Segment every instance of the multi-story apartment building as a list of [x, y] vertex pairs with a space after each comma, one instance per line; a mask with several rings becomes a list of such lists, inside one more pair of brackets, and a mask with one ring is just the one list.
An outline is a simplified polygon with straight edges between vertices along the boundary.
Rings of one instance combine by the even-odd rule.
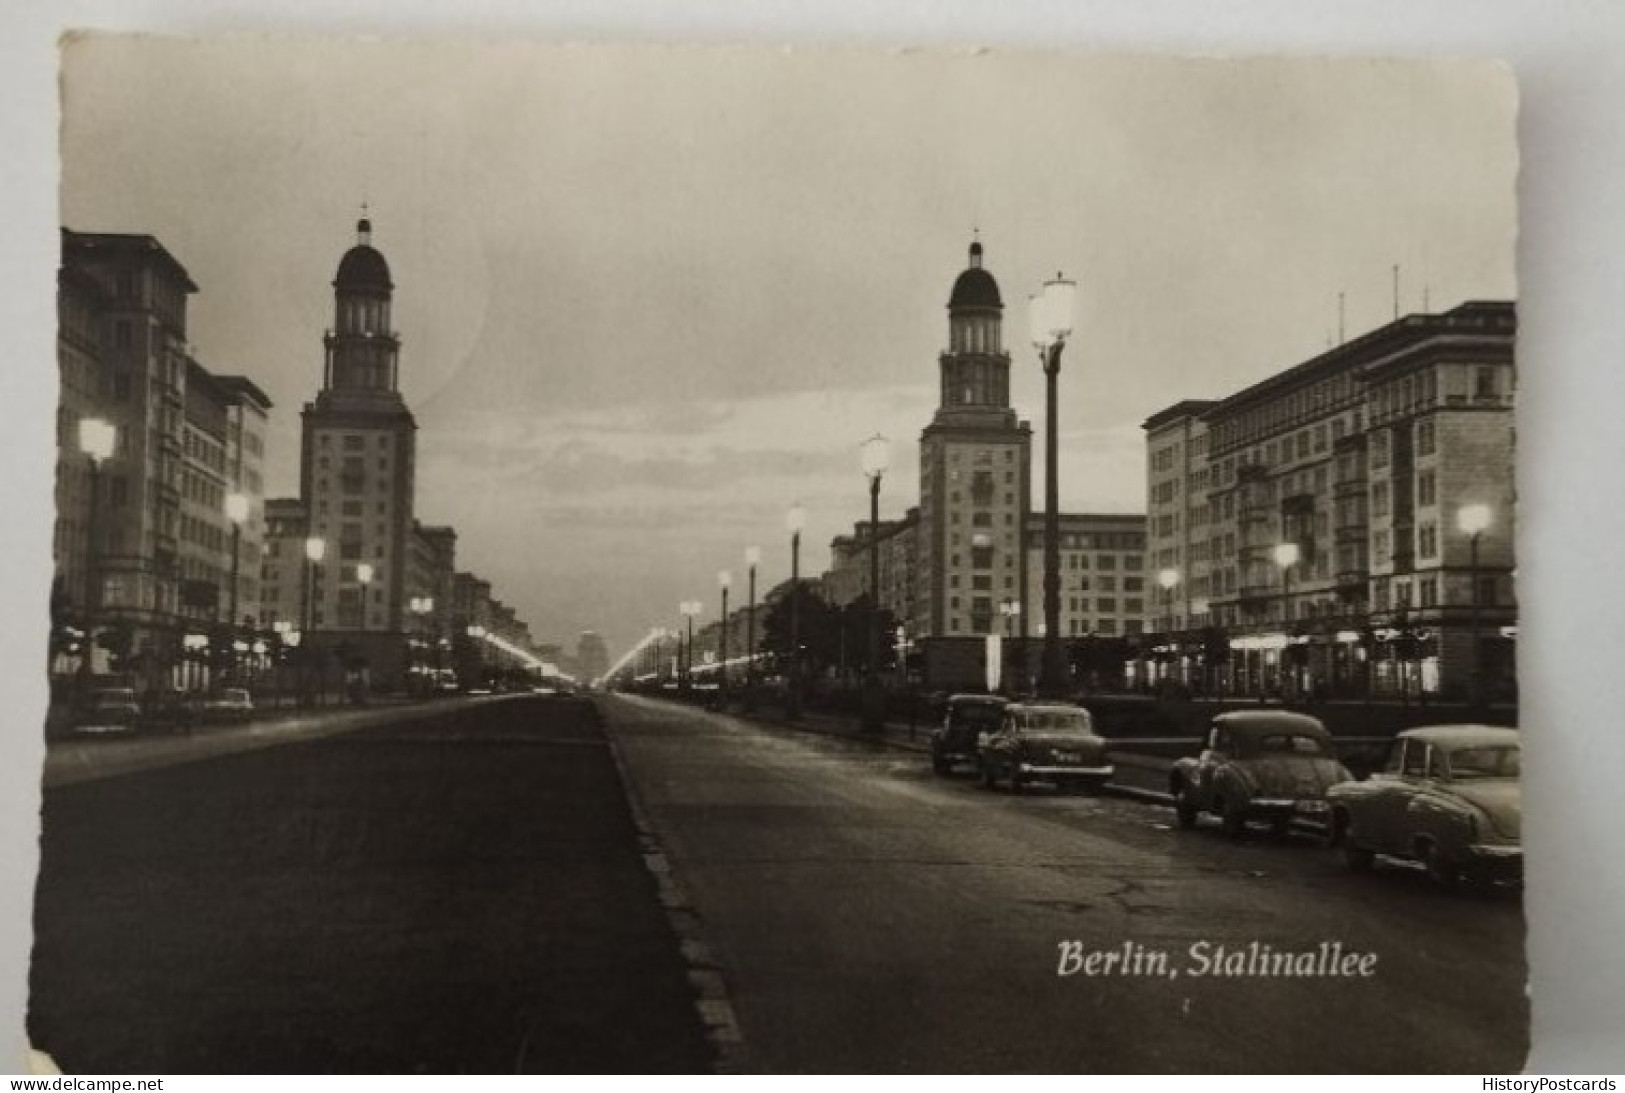
[[1179, 402], [1145, 420], [1148, 480], [1145, 528], [1147, 539], [1148, 629], [1164, 633], [1199, 629], [1208, 625], [1210, 600], [1213, 590], [1213, 557], [1222, 556], [1222, 540], [1216, 544], [1210, 538], [1209, 475], [1207, 456], [1207, 426], [1203, 415], [1216, 404], [1211, 401], [1190, 400]]
[[[225, 410], [225, 480], [228, 491], [241, 497], [242, 520], [237, 526], [237, 540], [232, 546], [228, 569], [237, 573], [235, 626], [253, 627], [260, 613], [261, 595], [258, 562], [263, 552], [265, 529], [264, 511], [267, 426], [272, 403], [262, 390], [250, 380], [240, 375], [213, 375], [211, 383]], [[226, 606], [229, 612], [232, 599], [228, 583]], [[234, 519], [228, 510], [227, 521]]]
[[266, 501], [264, 507], [265, 535], [260, 562], [261, 599], [258, 623], [262, 630], [301, 629], [306, 625], [307, 604], [307, 558], [304, 544], [309, 534], [308, 511], [299, 499], [277, 498]]
[[[1469, 302], [1442, 314], [1409, 315], [1215, 403], [1179, 403], [1146, 420], [1153, 564], [1172, 573], [1173, 609], [1159, 613], [1164, 632], [1222, 629], [1231, 651], [1217, 682], [1253, 694], [1277, 689], [1462, 694], [1474, 680], [1512, 685], [1514, 489], [1512, 478], [1515, 314], [1511, 303]], [[1198, 656], [1197, 642], [1180, 645], [1181, 671], [1189, 675]], [[1487, 523], [1474, 533], [1463, 512]]]
[[[181, 482], [187, 361], [186, 301], [197, 288], [182, 265], [152, 236], [63, 231], [63, 267], [98, 285], [99, 321], [102, 331], [98, 410], [115, 431], [116, 445], [100, 474], [100, 496], [96, 501], [96, 543], [93, 555], [98, 588], [88, 590], [99, 626], [122, 636], [114, 640], [156, 676], [178, 659], [180, 633], [178, 624]], [[82, 367], [91, 361], [81, 342], [73, 363]], [[86, 462], [70, 448], [62, 454], [83, 468]]]
[[[258, 614], [257, 554], [260, 541], [261, 475], [268, 397], [246, 377], [214, 375], [190, 356], [186, 341], [186, 302], [197, 287], [177, 260], [152, 236], [64, 231], [59, 291], [58, 353], [63, 395], [59, 411], [58, 608], [83, 619], [89, 611], [105, 637], [93, 647], [98, 672], [114, 666], [104, 646], [115, 649], [122, 667], [148, 686], [207, 683], [209, 674], [183, 664], [182, 648], [209, 641], [208, 630]], [[79, 423], [90, 417], [112, 426], [115, 447], [95, 477], [99, 487], [92, 498], [89, 460], [78, 448]], [[234, 597], [239, 614], [228, 618]], [[91, 546], [92, 510], [96, 535]]]
[[415, 521], [409, 541], [408, 570], [408, 623], [411, 630], [421, 638], [426, 634], [445, 636], [450, 633], [454, 605], [452, 583], [456, 568], [457, 531], [449, 526], [427, 526]]
[[[214, 376], [196, 362], [188, 360], [181, 479], [178, 562], [180, 583], [179, 614], [190, 628], [201, 631], [220, 621], [253, 628], [259, 614], [260, 583], [257, 564], [263, 539], [263, 442], [269, 400], [251, 381], [239, 376]], [[241, 523], [234, 518], [234, 505], [240, 506]]]
[[[881, 520], [875, 540], [878, 550], [880, 606], [906, 627], [914, 630], [921, 624], [918, 612], [921, 606], [917, 588], [920, 511], [916, 506], [901, 519]], [[824, 599], [833, 605], [845, 607], [868, 593], [870, 581], [870, 553], [871, 527], [867, 521], [856, 523], [852, 534], [839, 536], [830, 542], [830, 566], [822, 576]]]
[[[1063, 638], [1136, 636], [1144, 631], [1152, 594], [1146, 564], [1147, 549], [1146, 518], [1136, 514], [1060, 514], [1061, 622]], [[1042, 580], [1032, 580], [1023, 599], [1012, 598], [999, 604], [1000, 614], [1007, 614], [1013, 605], [1020, 605], [1013, 628], [1019, 634], [1019, 618], [1030, 618], [1028, 633], [1040, 634], [1043, 621]], [[1030, 516], [1027, 534], [1030, 573], [1042, 574], [1044, 534], [1042, 514]]]
[[[91, 584], [92, 492], [100, 493], [100, 471], [93, 471], [91, 460], [80, 448], [79, 428], [82, 421], [108, 418], [112, 379], [105, 357], [105, 311], [109, 296], [100, 282], [83, 269], [65, 262], [58, 272], [58, 307], [57, 348], [60, 396], [56, 421], [57, 452], [53, 554], [55, 565], [52, 602], [54, 622], [83, 631]], [[56, 673], [71, 671], [77, 664], [65, 657], [57, 657], [51, 669]]]

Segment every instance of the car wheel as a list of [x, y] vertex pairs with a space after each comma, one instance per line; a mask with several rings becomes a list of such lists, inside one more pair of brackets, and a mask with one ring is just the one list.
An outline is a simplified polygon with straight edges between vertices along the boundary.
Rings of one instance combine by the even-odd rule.
[[1219, 802], [1219, 810], [1221, 818], [1221, 826], [1225, 835], [1234, 839], [1240, 839], [1245, 833], [1246, 826], [1245, 819], [1245, 812], [1239, 803], [1226, 799]]
[[979, 762], [978, 766], [979, 774], [979, 782], [982, 789], [991, 790], [995, 787], [995, 782], [994, 773], [990, 764], [984, 760]]
[[1429, 878], [1440, 888], [1449, 889], [1455, 887], [1460, 878], [1460, 872], [1457, 866], [1443, 854], [1435, 843], [1428, 841], [1422, 848], [1421, 858]]
[[1013, 762], [1008, 771], [1009, 789], [1012, 794], [1019, 795], [1023, 793], [1026, 785], [1026, 780], [1018, 771], [1015, 764]]
[[1289, 815], [1273, 818], [1271, 825], [1271, 835], [1277, 839], [1286, 839], [1291, 835], [1292, 819]]
[[1181, 827], [1189, 829], [1196, 827], [1200, 810], [1197, 806], [1189, 787], [1182, 787], [1176, 797], [1175, 809], [1178, 822]]
[[932, 762], [932, 769], [935, 774], [939, 776], [948, 776], [951, 772], [951, 763], [938, 757], [933, 757]]

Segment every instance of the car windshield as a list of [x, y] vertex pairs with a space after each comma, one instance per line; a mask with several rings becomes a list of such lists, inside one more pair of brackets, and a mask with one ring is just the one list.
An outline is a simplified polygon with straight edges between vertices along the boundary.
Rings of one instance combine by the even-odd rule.
[[1088, 715], [1081, 711], [1047, 711], [1024, 714], [1019, 724], [1022, 729], [1032, 731], [1073, 733], [1086, 734], [1091, 732], [1092, 725]]
[[1239, 750], [1243, 755], [1258, 756], [1282, 754], [1304, 756], [1328, 756], [1330, 752], [1325, 742], [1317, 737], [1292, 732], [1275, 732], [1242, 738], [1242, 744]]
[[1521, 749], [1515, 745], [1500, 746], [1485, 745], [1458, 748], [1448, 753], [1449, 775], [1453, 780], [1466, 780], [1519, 777], [1521, 766]]
[[955, 725], [980, 728], [996, 728], [1002, 716], [1002, 707], [990, 704], [968, 704], [952, 708], [950, 715], [950, 722]]

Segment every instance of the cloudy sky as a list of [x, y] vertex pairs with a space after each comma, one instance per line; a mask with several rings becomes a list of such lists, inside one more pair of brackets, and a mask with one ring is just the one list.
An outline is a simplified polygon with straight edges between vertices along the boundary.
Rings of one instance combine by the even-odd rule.
[[322, 330], [331, 323], [331, 280], [364, 199], [395, 278], [403, 390], [419, 421], [418, 516], [458, 527], [460, 564], [486, 576], [543, 638], [568, 641], [594, 627], [620, 649], [651, 626], [674, 624], [679, 599], [714, 599], [715, 573], [760, 543], [767, 584], [788, 572], [783, 510], [797, 498], [810, 510], [805, 565], [822, 567], [828, 539], [865, 515], [857, 444], [878, 430], [896, 441], [882, 509], [896, 515], [917, 499], [916, 437], [933, 412], [947, 296], [976, 227], [1004, 293], [1017, 408], [1041, 422], [1042, 377], [1025, 333], [1025, 295], [1059, 269], [1080, 282], [1081, 316], [1063, 368], [1061, 495], [1067, 509], [1143, 510], [1141, 419], [1178, 398], [1221, 396], [1323, 350], [1338, 334], [1340, 293], [1350, 338], [1393, 317], [1395, 264], [1402, 311], [1514, 295], [1514, 96], [1510, 75], [1489, 63], [1159, 60], [1035, 54], [388, 43], [332, 40], [88, 38], [65, 52], [62, 221], [73, 229], [154, 233], [193, 274], [190, 335], [207, 367], [252, 376], [275, 400], [269, 489], [295, 490], [300, 408], [320, 383]]

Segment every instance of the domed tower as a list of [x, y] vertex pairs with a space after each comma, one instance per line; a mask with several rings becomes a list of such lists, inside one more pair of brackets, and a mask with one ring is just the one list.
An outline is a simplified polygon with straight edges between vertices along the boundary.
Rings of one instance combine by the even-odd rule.
[[949, 348], [941, 357], [942, 391], [940, 401], [942, 408], [1009, 409], [1009, 357], [1002, 347], [1001, 323], [1003, 306], [996, 280], [982, 265], [983, 248], [979, 241], [973, 241], [969, 248], [968, 267], [957, 276], [947, 305], [949, 314]]
[[310, 572], [308, 638], [378, 685], [403, 686], [406, 616], [415, 492], [415, 422], [398, 389], [400, 339], [392, 327], [393, 280], [385, 256], [373, 246], [371, 220], [364, 214], [356, 225], [356, 241], [341, 257], [334, 280], [334, 325], [324, 333], [323, 385], [313, 401], [305, 404], [302, 417], [301, 490], [310, 536], [324, 540], [324, 556]]
[[1010, 405], [1010, 358], [1002, 344], [1002, 299], [996, 279], [983, 265], [983, 245], [977, 239], [969, 245], [967, 266], [955, 278], [948, 302], [948, 346], [939, 356], [940, 406], [921, 436], [920, 605], [915, 614], [924, 621], [926, 669], [933, 686], [972, 686], [986, 680], [986, 638], [993, 633], [1014, 638], [1026, 632], [1025, 616], [1006, 606], [1024, 601], [1027, 576], [1024, 536], [1029, 507], [1031, 430]]
[[364, 216], [357, 222], [357, 242], [341, 258], [333, 284], [335, 295], [335, 323], [325, 336], [326, 362], [323, 388], [357, 392], [393, 392], [397, 391], [399, 340], [391, 325], [391, 305], [393, 284], [386, 258], [372, 246], [370, 218]]

